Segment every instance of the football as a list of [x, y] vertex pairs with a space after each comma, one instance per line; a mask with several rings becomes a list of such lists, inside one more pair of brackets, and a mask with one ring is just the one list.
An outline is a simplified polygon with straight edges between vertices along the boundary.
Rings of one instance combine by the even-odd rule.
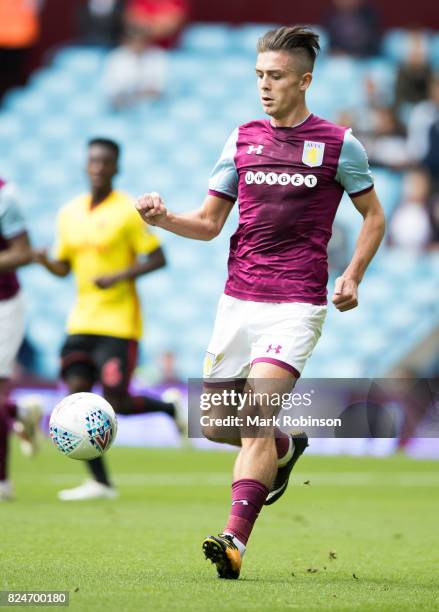
[[82, 392], [69, 395], [56, 405], [51, 415], [49, 427], [50, 436], [57, 449], [67, 457], [80, 460], [89, 460], [99, 457], [110, 448], [116, 436], [117, 430], [117, 418], [111, 405], [103, 398], [93, 393]]

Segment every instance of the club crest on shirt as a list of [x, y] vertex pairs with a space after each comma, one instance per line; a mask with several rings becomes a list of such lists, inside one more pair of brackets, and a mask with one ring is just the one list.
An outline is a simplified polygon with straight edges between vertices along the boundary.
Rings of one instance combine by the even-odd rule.
[[216, 357], [213, 353], [207, 352], [206, 352], [203, 365], [203, 376], [205, 377], [210, 376], [211, 373], [215, 362], [215, 357]]
[[325, 148], [325, 143], [310, 141], [305, 141], [303, 151], [302, 158], [302, 162], [306, 165], [310, 167], [314, 167], [321, 166], [323, 161], [323, 157]]
[[214, 367], [223, 359], [225, 353], [221, 353], [217, 355], [209, 352], [206, 352], [204, 361], [203, 366], [203, 376], [206, 377], [210, 376]]

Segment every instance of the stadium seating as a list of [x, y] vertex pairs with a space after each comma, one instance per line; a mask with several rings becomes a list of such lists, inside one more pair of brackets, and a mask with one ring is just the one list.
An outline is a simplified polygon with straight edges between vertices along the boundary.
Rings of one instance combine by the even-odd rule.
[[[94, 48], [69, 47], [55, 53], [51, 64], [35, 73], [26, 88], [9, 92], [0, 115], [0, 137], [1, 173], [18, 182], [24, 195], [25, 210], [34, 243], [39, 246], [49, 246], [53, 240], [56, 211], [66, 201], [87, 186], [83, 175], [85, 144], [88, 137], [99, 135], [116, 138], [124, 146], [119, 186], [135, 195], [146, 190], [159, 190], [174, 211], [183, 211], [199, 205], [205, 194], [208, 174], [227, 136], [237, 124], [262, 115], [255, 91], [253, 44], [266, 26], [233, 27], [221, 25], [193, 25], [185, 31], [180, 49], [170, 53], [168, 91], [164, 98], [123, 113], [115, 113], [107, 107], [100, 88], [105, 52]], [[343, 314], [330, 307], [324, 335], [304, 374], [310, 376], [366, 376], [384, 374], [417, 340], [439, 323], [439, 306], [434, 300], [439, 288], [438, 262], [431, 257], [412, 258], [383, 248], [360, 289], [361, 309]], [[159, 231], [169, 260], [168, 268], [138, 282], [145, 312], [144, 353], [151, 359], [164, 350], [176, 350], [182, 376], [198, 376], [214, 317], [217, 300], [224, 284], [229, 237], [237, 223], [234, 211], [222, 235], [210, 243], [189, 241]], [[404, 33], [397, 31], [386, 36], [383, 57], [362, 61], [321, 56], [311, 97], [312, 110], [334, 120], [341, 109], [364, 104], [363, 77], [369, 74], [383, 91], [390, 92], [398, 62], [404, 53]], [[40, 351], [40, 374], [55, 376], [64, 323], [74, 293], [71, 281], [54, 279], [35, 265], [20, 271], [28, 309], [28, 337]], [[376, 184], [388, 217], [397, 205], [402, 185], [399, 174], [376, 168]], [[348, 200], [343, 201], [336, 219], [346, 232], [352, 250], [361, 219]], [[439, 38], [431, 40], [431, 54], [439, 65]], [[323, 49], [328, 45], [323, 32]]]

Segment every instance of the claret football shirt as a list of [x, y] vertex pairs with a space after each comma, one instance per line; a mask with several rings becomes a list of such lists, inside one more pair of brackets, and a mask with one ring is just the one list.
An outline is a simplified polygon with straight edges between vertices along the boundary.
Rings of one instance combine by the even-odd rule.
[[225, 293], [238, 299], [268, 302], [305, 302], [320, 305], [326, 304], [328, 275], [327, 245], [331, 235], [333, 221], [344, 191], [353, 197], [366, 193], [374, 187], [365, 149], [349, 130], [311, 114], [305, 121], [294, 127], [273, 127], [269, 120], [258, 120], [245, 124], [234, 130], [213, 170], [209, 183], [209, 194], [239, 202], [239, 225], [231, 240]]
[[[26, 232], [24, 220], [18, 202], [18, 197], [15, 186], [0, 179], [0, 251], [7, 250], [10, 240]], [[0, 300], [5, 300], [10, 299], [18, 293], [19, 289], [18, 279], [15, 271], [0, 272]]]

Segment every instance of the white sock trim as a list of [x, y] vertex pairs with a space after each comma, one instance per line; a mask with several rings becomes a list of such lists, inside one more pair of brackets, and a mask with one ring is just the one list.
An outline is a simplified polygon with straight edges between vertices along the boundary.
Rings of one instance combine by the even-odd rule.
[[288, 450], [284, 456], [278, 459], [278, 467], [284, 467], [291, 459], [293, 455], [294, 449], [294, 443], [291, 435], [287, 437], [289, 437], [289, 446]]
[[240, 553], [240, 554], [242, 558], [246, 550], [246, 546], [235, 536], [230, 532], [225, 531], [223, 535], [228, 535], [232, 537], [233, 542], [238, 549]]

